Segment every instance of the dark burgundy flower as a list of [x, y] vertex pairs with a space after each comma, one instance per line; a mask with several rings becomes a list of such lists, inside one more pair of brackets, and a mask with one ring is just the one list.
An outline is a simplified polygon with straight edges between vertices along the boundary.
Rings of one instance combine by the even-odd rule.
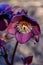
[[[25, 43], [30, 40], [30, 39], [35, 37], [36, 38], [38, 38], [35, 36], [39, 36], [41, 32], [40, 29], [39, 25], [36, 20], [29, 16], [23, 12], [20, 13], [22, 14], [19, 13], [13, 17], [11, 22], [8, 27], [7, 31], [12, 34], [15, 35], [16, 39], [18, 42], [23, 44], [24, 43]], [[36, 39], [35, 39], [35, 40], [36, 40]]]
[[29, 57], [21, 58], [24, 64], [24, 65], [28, 64], [26, 65], [30, 65], [32, 63], [33, 57], [34, 56], [27, 56]]
[[1, 31], [5, 30], [8, 26], [8, 25], [10, 22], [13, 15], [12, 12], [12, 7], [8, 4], [5, 3], [3, 4], [4, 3], [0, 4], [0, 31]]

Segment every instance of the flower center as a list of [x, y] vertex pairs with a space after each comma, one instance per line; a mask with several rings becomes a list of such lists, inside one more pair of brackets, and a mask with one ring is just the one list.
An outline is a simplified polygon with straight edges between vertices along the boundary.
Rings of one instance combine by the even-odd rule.
[[20, 21], [20, 22], [17, 26], [17, 30], [22, 33], [29, 33], [32, 29], [32, 28], [31, 24], [25, 21]]
[[22, 32], [23, 31], [27, 31], [28, 29], [28, 27], [24, 25], [21, 27]]

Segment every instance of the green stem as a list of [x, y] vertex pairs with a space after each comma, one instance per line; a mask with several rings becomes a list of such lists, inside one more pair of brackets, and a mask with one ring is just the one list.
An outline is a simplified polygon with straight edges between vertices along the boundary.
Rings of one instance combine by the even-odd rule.
[[14, 49], [11, 61], [11, 65], [13, 65], [15, 56], [16, 50], [17, 50], [18, 42], [17, 42]]

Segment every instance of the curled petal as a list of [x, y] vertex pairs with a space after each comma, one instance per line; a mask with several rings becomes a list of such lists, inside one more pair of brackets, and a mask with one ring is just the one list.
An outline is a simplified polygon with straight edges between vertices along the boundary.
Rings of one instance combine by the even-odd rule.
[[37, 43], [39, 42], [39, 36], [35, 35], [34, 38]]

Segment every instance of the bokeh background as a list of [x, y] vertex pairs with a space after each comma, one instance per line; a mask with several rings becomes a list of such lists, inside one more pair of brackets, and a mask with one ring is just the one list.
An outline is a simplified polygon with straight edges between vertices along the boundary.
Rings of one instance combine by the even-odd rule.
[[[14, 62], [16, 62], [13, 64], [18, 65], [23, 65], [23, 63], [21, 59], [21, 57], [25, 57], [28, 56], [33, 55], [33, 58], [32, 65], [43, 65], [43, 0], [0, 0], [0, 3], [8, 3], [13, 6], [15, 6], [15, 10], [16, 12], [19, 11], [24, 8], [27, 12], [28, 10], [28, 15], [31, 16], [37, 20], [40, 26], [41, 30], [40, 40], [39, 43], [34, 45], [34, 39], [33, 41], [31, 40], [26, 44], [20, 45], [22, 44], [19, 44], [17, 49]], [[10, 62], [11, 60], [11, 58], [15, 44], [16, 44], [16, 40], [13, 38], [14, 39], [6, 40], [7, 41], [7, 45], [5, 46], [6, 50], [7, 51], [9, 55], [8, 59], [9, 59]], [[0, 65], [7, 65], [5, 62], [5, 61], [1, 55], [0, 57]], [[3, 52], [3, 50], [4, 49], [0, 50], [0, 55], [2, 50]], [[0, 32], [0, 34], [4, 33], [5, 31], [4, 32]], [[4, 52], [1, 53], [4, 54]], [[3, 61], [2, 62], [2, 60], [3, 60]]]

